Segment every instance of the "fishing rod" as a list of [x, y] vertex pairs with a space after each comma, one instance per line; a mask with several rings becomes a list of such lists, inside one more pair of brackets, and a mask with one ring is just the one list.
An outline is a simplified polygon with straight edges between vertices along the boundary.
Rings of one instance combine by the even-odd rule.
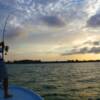
[[[3, 48], [2, 53], [2, 58], [4, 61], [4, 55], [7, 54], [9, 47], [7, 46], [5, 46], [5, 34], [6, 28], [8, 21], [8, 20], [10, 16], [13, 12], [18, 11], [17, 9], [12, 11], [8, 14], [8, 15], [5, 20], [4, 27], [2, 33], [3, 34], [2, 37], [2, 50]], [[6, 51], [6, 52], [5, 53], [5, 51]]]
[[8, 51], [8, 46], [5, 46], [5, 34], [7, 23], [10, 15], [9, 13], [5, 21], [4, 27], [2, 33], [2, 58], [4, 61], [5, 50]]

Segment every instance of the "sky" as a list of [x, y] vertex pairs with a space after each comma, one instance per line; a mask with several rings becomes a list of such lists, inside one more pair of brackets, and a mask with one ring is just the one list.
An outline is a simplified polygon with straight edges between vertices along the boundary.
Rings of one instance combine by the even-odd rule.
[[4, 27], [5, 20], [7, 19], [7, 15], [8, 17], [9, 15], [6, 27], [5, 36], [5, 43], [10, 47], [8, 55], [4, 57], [7, 60], [12, 60], [10, 61], [17, 60], [27, 59], [38, 60], [50, 61], [57, 60], [77, 60], [75, 59], [82, 60], [95, 60], [100, 59], [100, 0], [0, 0], [0, 40], [2, 40], [2, 31]]

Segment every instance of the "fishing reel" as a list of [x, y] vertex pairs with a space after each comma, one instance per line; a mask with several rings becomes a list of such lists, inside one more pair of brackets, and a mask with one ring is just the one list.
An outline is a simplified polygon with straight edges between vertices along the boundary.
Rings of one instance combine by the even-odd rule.
[[9, 48], [9, 46], [5, 46], [5, 55], [7, 55]]
[[1, 46], [3, 51], [1, 52], [4, 52], [5, 55], [7, 55], [9, 48], [9, 46], [5, 46], [4, 42], [0, 42], [0, 46]]

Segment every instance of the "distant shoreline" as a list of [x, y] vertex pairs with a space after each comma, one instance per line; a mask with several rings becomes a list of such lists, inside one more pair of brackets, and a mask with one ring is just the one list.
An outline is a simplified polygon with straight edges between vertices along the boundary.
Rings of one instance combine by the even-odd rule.
[[52, 63], [82, 63], [95, 62], [100, 62], [100, 60], [93, 60], [83, 61], [75, 60], [61, 61], [48, 61], [34, 60], [20, 60], [16, 61], [10, 62], [12, 61], [5, 62], [8, 64], [39, 64]]

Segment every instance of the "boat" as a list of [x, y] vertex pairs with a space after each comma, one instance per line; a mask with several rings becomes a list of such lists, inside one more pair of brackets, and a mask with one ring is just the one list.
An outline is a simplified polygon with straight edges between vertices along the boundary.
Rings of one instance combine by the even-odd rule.
[[26, 88], [14, 85], [10, 85], [9, 87], [9, 91], [13, 96], [10, 98], [6, 99], [4, 98], [3, 89], [1, 85], [0, 86], [0, 100], [43, 100], [43, 98], [31, 90], [27, 89]]

